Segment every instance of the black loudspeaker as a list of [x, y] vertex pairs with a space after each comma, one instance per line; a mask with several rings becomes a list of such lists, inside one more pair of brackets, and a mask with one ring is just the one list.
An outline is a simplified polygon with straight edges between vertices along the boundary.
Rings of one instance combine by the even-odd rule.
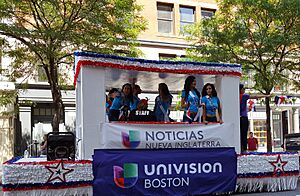
[[49, 132], [47, 136], [47, 159], [48, 161], [53, 160], [75, 160], [75, 137], [73, 133], [71, 132]]

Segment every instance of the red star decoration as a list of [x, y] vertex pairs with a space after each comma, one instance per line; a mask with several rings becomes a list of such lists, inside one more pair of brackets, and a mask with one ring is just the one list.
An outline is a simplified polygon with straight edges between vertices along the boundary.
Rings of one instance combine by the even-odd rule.
[[63, 162], [61, 161], [60, 161], [57, 166], [52, 167], [50, 166], [44, 166], [51, 172], [51, 176], [48, 178], [47, 182], [50, 182], [56, 180], [56, 179], [62, 181], [62, 182], [66, 182], [65, 176], [67, 176], [65, 175], [75, 170], [71, 169], [64, 168]]
[[271, 163], [274, 168], [273, 174], [279, 173], [283, 173], [285, 172], [283, 167], [289, 162], [287, 161], [282, 161], [280, 155], [281, 154], [278, 154], [277, 159], [276, 161], [269, 161], [270, 165]]

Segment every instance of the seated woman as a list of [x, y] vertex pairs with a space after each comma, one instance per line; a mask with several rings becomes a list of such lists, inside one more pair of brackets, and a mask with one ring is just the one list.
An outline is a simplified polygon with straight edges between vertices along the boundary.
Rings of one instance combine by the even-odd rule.
[[133, 90], [133, 104], [131, 104], [130, 109], [130, 111], [137, 109], [137, 106], [140, 101], [140, 98], [137, 96], [142, 93], [142, 91], [139, 85], [135, 84], [134, 84], [132, 88]]
[[114, 88], [113, 88], [110, 90], [109, 91], [108, 95], [106, 95], [106, 114], [109, 115], [109, 111], [113, 101], [119, 94], [118, 89]]
[[164, 83], [160, 83], [158, 87], [159, 95], [156, 97], [155, 102], [154, 111], [156, 118], [157, 121], [160, 122], [170, 122], [169, 114], [170, 112], [169, 110], [171, 106], [173, 96], [172, 98], [172, 96], [169, 91], [168, 86]]
[[129, 117], [129, 121], [139, 121], [152, 122], [156, 121], [156, 119], [154, 114], [155, 113], [150, 110], [148, 110], [148, 99], [141, 99], [137, 106], [137, 109], [131, 111]]
[[218, 97], [217, 98], [217, 93], [214, 85], [210, 83], [206, 83], [208, 84], [205, 84], [202, 90], [202, 98], [203, 110], [202, 119], [205, 124], [206, 124], [209, 122], [216, 122], [223, 123], [222, 118], [222, 110], [220, 101]]
[[128, 117], [128, 111], [131, 105], [132, 103], [133, 105], [133, 94], [131, 84], [127, 83], [122, 86], [122, 88], [121, 93], [116, 97], [115, 98], [113, 101], [109, 111], [109, 121], [126, 121]]

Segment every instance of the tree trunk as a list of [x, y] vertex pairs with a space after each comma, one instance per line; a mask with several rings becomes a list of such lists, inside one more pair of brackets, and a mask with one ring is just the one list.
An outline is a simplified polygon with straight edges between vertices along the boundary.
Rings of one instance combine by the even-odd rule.
[[266, 102], [266, 114], [267, 118], [266, 120], [267, 142], [267, 152], [272, 152], [272, 145], [271, 128], [271, 114], [270, 101], [270, 97], [267, 97], [265, 98]]
[[58, 85], [53, 85], [56, 87], [51, 87], [52, 96], [53, 100], [54, 110], [54, 114], [52, 123], [52, 127], [54, 132], [58, 132], [59, 130], [59, 125], [63, 108], [63, 105], [61, 93], [60, 88], [59, 90]]
[[59, 88], [58, 81], [58, 69], [54, 61], [54, 57], [50, 56], [49, 61], [49, 70], [47, 66], [44, 67], [48, 78], [49, 85], [50, 85], [53, 102], [54, 110], [54, 114], [53, 118], [52, 125], [53, 132], [59, 132], [59, 125], [63, 108], [63, 104], [62, 100], [61, 91]]

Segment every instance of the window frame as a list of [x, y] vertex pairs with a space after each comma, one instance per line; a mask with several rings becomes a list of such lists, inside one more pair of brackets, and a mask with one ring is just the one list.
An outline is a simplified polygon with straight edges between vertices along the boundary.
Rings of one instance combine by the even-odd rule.
[[[181, 5], [179, 6], [180, 22], [179, 20], [180, 24], [180, 31], [181, 33], [184, 29], [184, 26], [194, 24], [196, 21], [196, 7], [192, 6]], [[182, 16], [181, 12], [181, 8], [190, 9], [192, 9], [193, 13], [193, 19], [192, 23], [191, 21], [186, 21], [182, 20], [181, 16]], [[182, 25], [182, 23], [186, 24], [187, 25]]]
[[[206, 8], [202, 8], [202, 6], [200, 11], [201, 15], [201, 19], [203, 20], [204, 19], [209, 19], [215, 15], [216, 9]], [[202, 13], [204, 12], [211, 13], [212, 13], [214, 14], [210, 17], [204, 17]]]
[[[170, 34], [174, 34], [174, 4], [166, 3], [157, 2], [157, 29], [159, 33]], [[159, 21], [170, 22], [171, 24], [170, 32], [161, 32], [159, 26]], [[167, 10], [161, 9], [158, 8], [170, 8], [171, 12], [170, 16], [172, 17], [169, 18], [159, 17], [159, 13], [160, 9], [162, 11], [169, 11], [166, 9]]]

